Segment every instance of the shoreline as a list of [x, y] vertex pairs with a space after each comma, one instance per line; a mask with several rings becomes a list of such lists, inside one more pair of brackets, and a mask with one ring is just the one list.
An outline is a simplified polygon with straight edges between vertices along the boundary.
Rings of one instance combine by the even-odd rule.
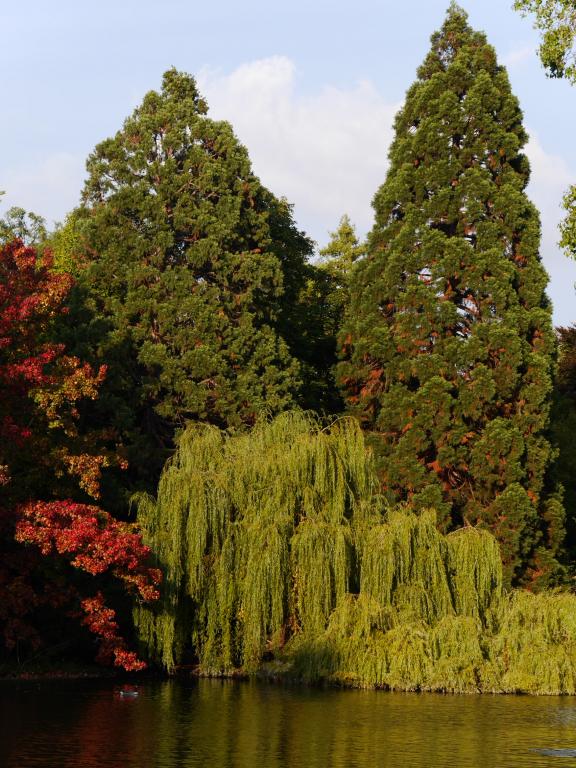
[[140, 674], [129, 673], [113, 669], [100, 669], [88, 667], [75, 669], [57, 668], [49, 670], [22, 672], [13, 671], [0, 673], [0, 683], [37, 682], [45, 682], [104, 681], [129, 684], [133, 686], [143, 685], [152, 682], [184, 682], [188, 680], [206, 680], [226, 682], [255, 682], [294, 688], [325, 690], [376, 691], [387, 693], [433, 694], [444, 696], [499, 696], [541, 698], [560, 698], [575, 697], [576, 693], [560, 692], [537, 693], [521, 690], [486, 690], [481, 688], [461, 690], [422, 687], [406, 688], [394, 688], [383, 685], [370, 685], [351, 679], [336, 679], [324, 678], [312, 681], [285, 674], [280, 674], [264, 669], [249, 673], [241, 670], [222, 674], [209, 674], [198, 669], [187, 668], [178, 670], [173, 674], [168, 674], [159, 670], [149, 670]]

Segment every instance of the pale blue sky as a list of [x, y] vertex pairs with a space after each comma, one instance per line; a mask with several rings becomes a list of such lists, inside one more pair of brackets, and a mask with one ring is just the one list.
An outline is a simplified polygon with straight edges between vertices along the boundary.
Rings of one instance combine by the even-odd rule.
[[[278, 3], [262, 0], [186, 2], [182, 0], [100, 0], [99, 4], [67, 0], [21, 0], [1, 9], [0, 84], [4, 115], [0, 127], [0, 189], [7, 190], [0, 211], [15, 203], [58, 221], [78, 200], [85, 158], [97, 142], [114, 133], [147, 90], [158, 87], [164, 70], [173, 65], [197, 76], [216, 117], [229, 119], [250, 151], [256, 172], [274, 192], [293, 201], [296, 220], [322, 246], [343, 212], [349, 212], [362, 234], [371, 226], [370, 200], [385, 174], [391, 121], [427, 50], [430, 34], [441, 25], [449, 0], [357, 0], [353, 2], [315, 0]], [[530, 23], [511, 10], [512, 0], [470, 0], [463, 2], [473, 26], [484, 30], [505, 64], [525, 114], [525, 124], [533, 139], [528, 150], [534, 168], [530, 193], [543, 214], [543, 259], [552, 277], [550, 291], [558, 324], [576, 321], [574, 290], [576, 265], [561, 255], [555, 244], [562, 191], [576, 176], [576, 145], [573, 140], [576, 117], [576, 88], [546, 79], [536, 57], [537, 36]]]

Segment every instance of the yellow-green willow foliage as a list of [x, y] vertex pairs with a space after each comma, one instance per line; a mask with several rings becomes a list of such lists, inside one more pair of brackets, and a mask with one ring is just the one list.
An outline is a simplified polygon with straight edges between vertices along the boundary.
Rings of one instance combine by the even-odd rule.
[[138, 518], [165, 574], [163, 601], [153, 610], [139, 607], [135, 619], [150, 656], [170, 671], [187, 660], [195, 660], [202, 674], [263, 671], [311, 681], [325, 679], [344, 684], [406, 690], [576, 692], [576, 596], [558, 593], [534, 595], [520, 591], [504, 593], [499, 546], [489, 533], [471, 526], [444, 536], [437, 530], [434, 510], [415, 514], [406, 508], [386, 509], [379, 494], [371, 457], [356, 421], [347, 417], [326, 425], [308, 415], [296, 411], [259, 424], [248, 434], [229, 436], [213, 427], [191, 426], [182, 434], [177, 452], [162, 474], [156, 498], [138, 498]]
[[179, 662], [183, 646], [192, 644], [205, 671], [228, 671], [238, 667], [255, 668], [266, 650], [282, 644], [287, 634], [297, 631], [322, 632], [335, 605], [347, 594], [355, 577], [352, 520], [369, 514], [364, 505], [374, 497], [373, 473], [360, 430], [352, 419], [342, 419], [325, 428], [308, 414], [292, 413], [258, 425], [250, 433], [230, 438], [213, 427], [191, 426], [182, 435], [177, 452], [162, 474], [156, 501], [148, 497], [138, 499], [139, 519], [166, 575], [163, 606], [154, 612], [143, 610], [136, 616], [141, 633], [152, 654], [169, 669]]

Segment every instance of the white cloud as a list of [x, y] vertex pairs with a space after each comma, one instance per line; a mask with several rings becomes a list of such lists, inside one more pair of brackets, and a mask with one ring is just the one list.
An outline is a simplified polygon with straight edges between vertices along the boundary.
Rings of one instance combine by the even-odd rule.
[[3, 175], [1, 185], [6, 194], [0, 198], [1, 204], [0, 213], [4, 213], [10, 206], [18, 206], [42, 215], [51, 224], [56, 220], [61, 220], [64, 214], [77, 205], [84, 176], [85, 158], [68, 153], [60, 152], [48, 156], [36, 164], [10, 168]]
[[[298, 92], [296, 66], [286, 57], [276, 56], [242, 65], [230, 74], [204, 70], [198, 79], [201, 90], [207, 97], [212, 117], [228, 120], [249, 151], [255, 171], [272, 191], [294, 203], [297, 223], [323, 246], [343, 213], [348, 213], [362, 235], [369, 230], [374, 219], [370, 201], [386, 175], [388, 148], [393, 135], [392, 122], [399, 105], [387, 103], [370, 82], [361, 82], [347, 89], [325, 86], [317, 94], [303, 96]], [[551, 276], [550, 294], [555, 306], [555, 323], [566, 324], [574, 321], [576, 263], [565, 257], [558, 247], [558, 224], [562, 218], [561, 199], [569, 185], [576, 182], [576, 174], [561, 157], [547, 150], [534, 134], [525, 149], [531, 161], [532, 177], [528, 192], [542, 214], [542, 251], [544, 263]], [[84, 176], [84, 157], [57, 152], [35, 166], [15, 167], [3, 175], [1, 186], [7, 193], [1, 200], [0, 214], [13, 204], [43, 214], [48, 220], [59, 219], [77, 204]], [[520, 49], [508, 55], [518, 61], [528, 49]]]
[[312, 97], [297, 94], [295, 66], [287, 57], [276, 56], [243, 65], [228, 75], [205, 70], [198, 77], [200, 89], [207, 97], [211, 116], [231, 122], [237, 135], [249, 150], [255, 172], [275, 194], [285, 196], [294, 204], [297, 223], [322, 244], [328, 239], [328, 230], [334, 230], [342, 213], [348, 213], [360, 232], [365, 233], [372, 225], [371, 198], [384, 179], [388, 165], [387, 154], [392, 135], [392, 122], [398, 106], [386, 102], [371, 83], [364, 81], [349, 89], [326, 87]]
[[[363, 234], [371, 227], [373, 216], [370, 200], [386, 176], [388, 147], [393, 135], [392, 127], [393, 117], [400, 105], [387, 104], [371, 83], [364, 81], [349, 89], [326, 87], [316, 95], [303, 97], [297, 93], [295, 66], [288, 58], [277, 56], [243, 65], [229, 75], [204, 70], [199, 77], [199, 86], [207, 97], [211, 116], [230, 121], [239, 137], [248, 148], [256, 172], [271, 190], [294, 202], [297, 222], [322, 245], [327, 239], [327, 231], [335, 228], [341, 214], [347, 212]], [[565, 257], [558, 247], [558, 224], [562, 218], [561, 199], [568, 186], [576, 181], [576, 173], [572, 173], [562, 158], [547, 151], [534, 135], [525, 149], [531, 161], [532, 173], [529, 194], [541, 212], [543, 261], [551, 277], [549, 292], [555, 306], [555, 323], [564, 324], [574, 321], [576, 263]], [[508, 65], [519, 63], [533, 54], [533, 46], [512, 50], [505, 59]]]

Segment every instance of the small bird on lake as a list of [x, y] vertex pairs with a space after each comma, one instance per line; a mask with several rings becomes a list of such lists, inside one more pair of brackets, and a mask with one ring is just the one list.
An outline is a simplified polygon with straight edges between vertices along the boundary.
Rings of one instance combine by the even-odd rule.
[[131, 686], [125, 685], [120, 689], [116, 691], [117, 695], [121, 698], [134, 698], [138, 696], [140, 692], [136, 686]]

